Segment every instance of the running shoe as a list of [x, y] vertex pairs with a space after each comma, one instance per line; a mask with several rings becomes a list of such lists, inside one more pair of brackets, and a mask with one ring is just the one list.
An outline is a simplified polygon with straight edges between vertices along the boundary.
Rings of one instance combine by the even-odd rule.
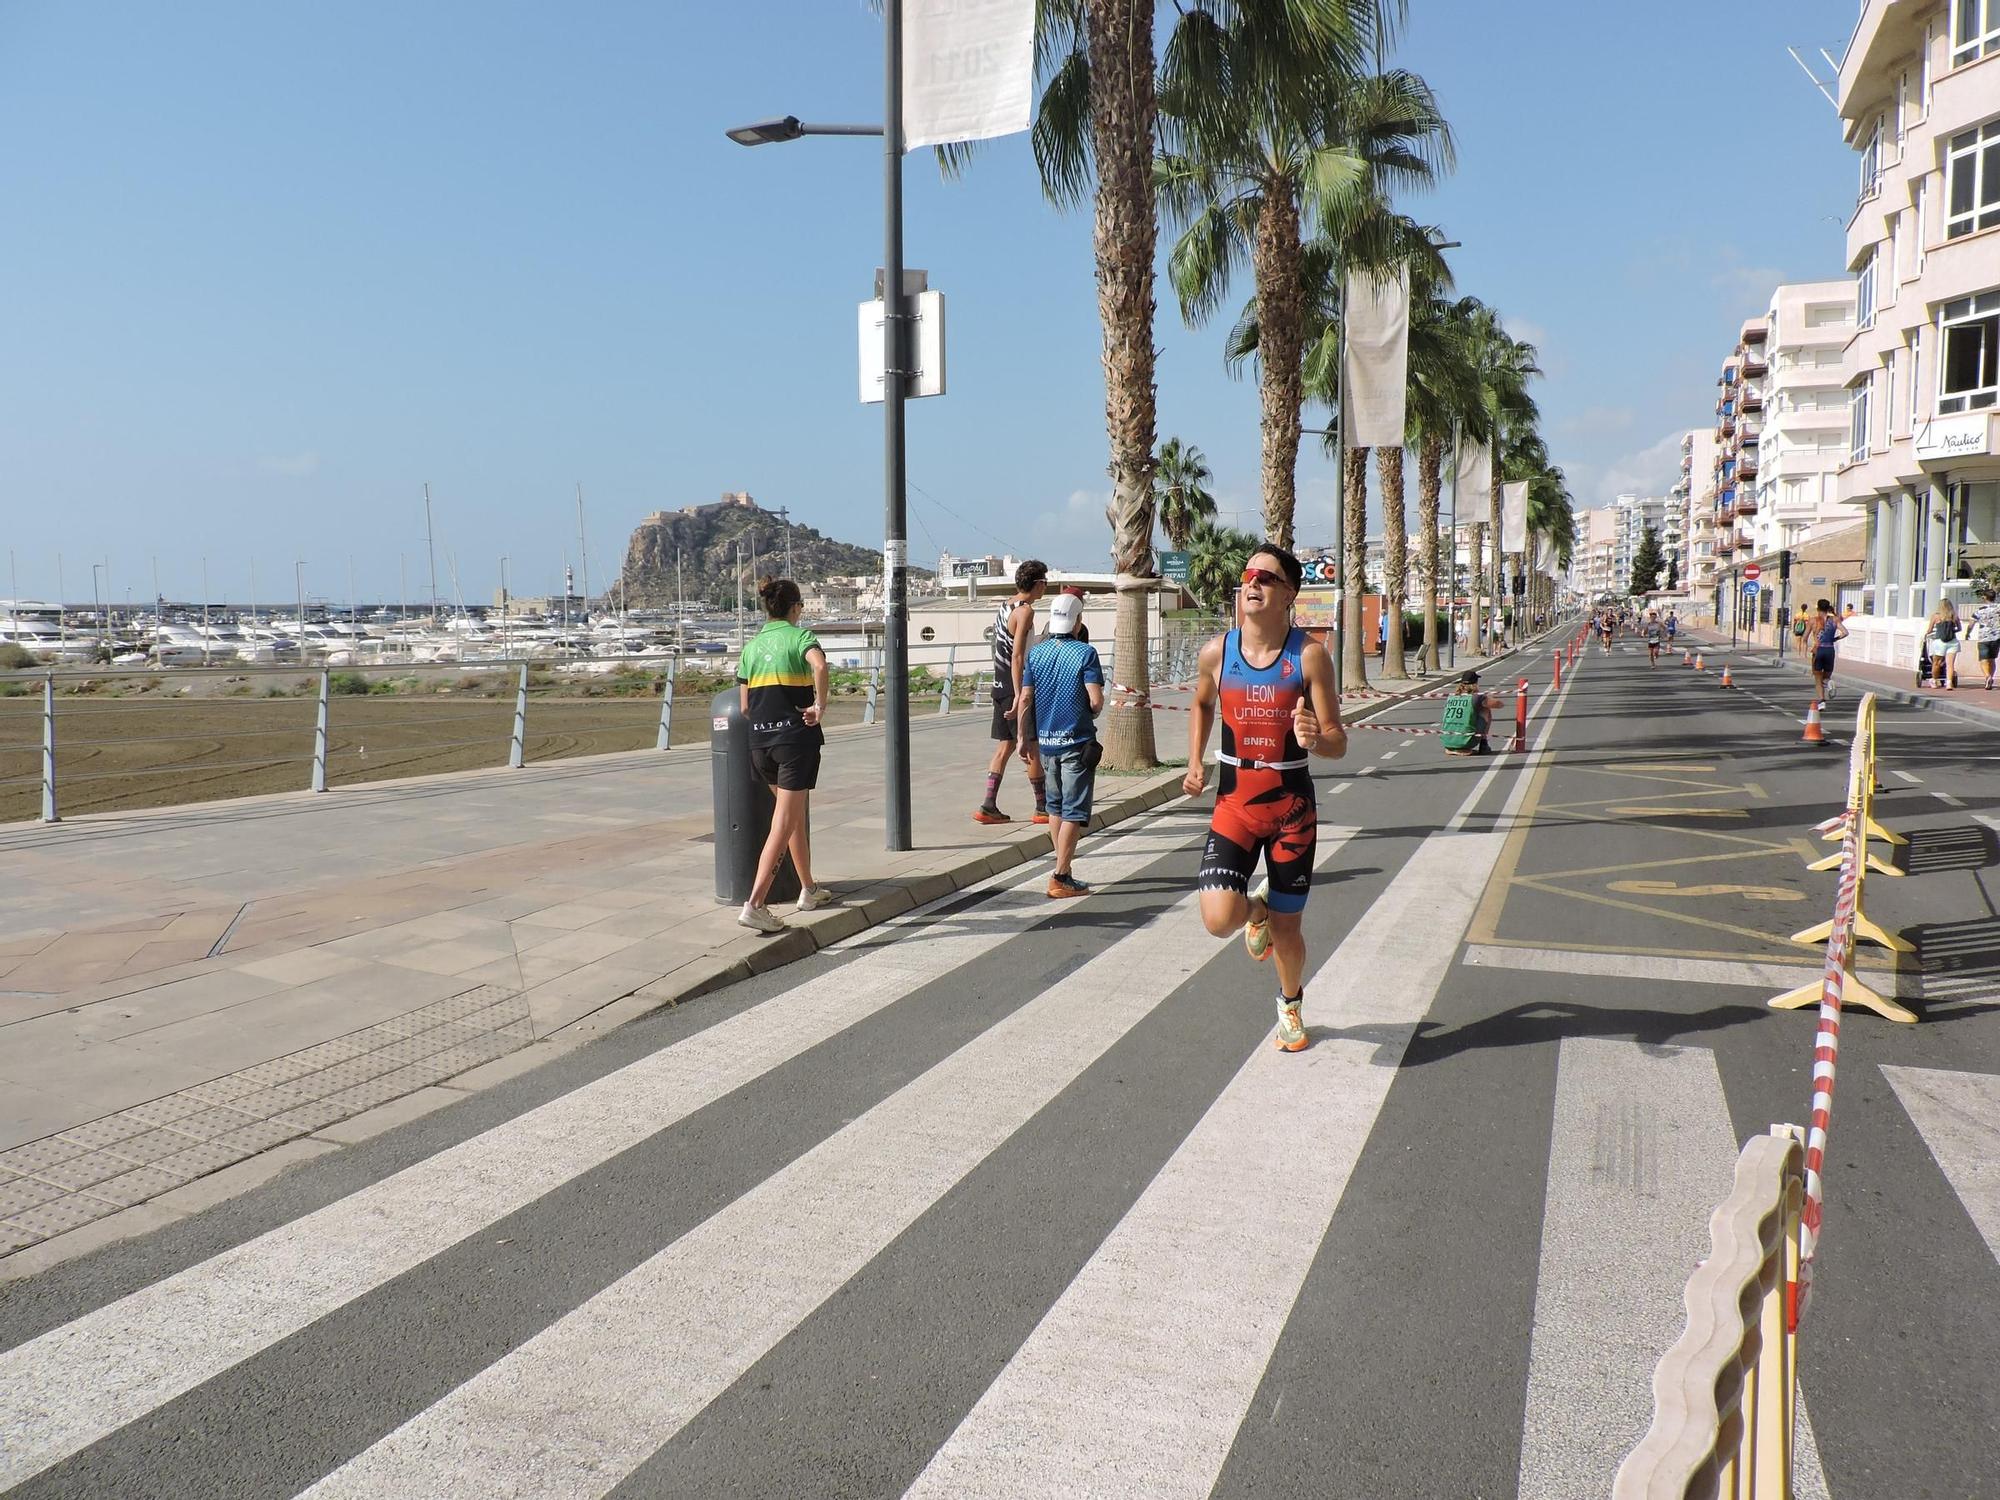
[[816, 885], [802, 889], [796, 904], [797, 912], [805, 913], [831, 905], [836, 901], [835, 894], [828, 888]]
[[1268, 957], [1271, 941], [1268, 902], [1269, 884], [1267, 875], [1248, 895], [1253, 905], [1263, 905], [1265, 912], [1264, 920], [1245, 923], [1243, 930], [1245, 946], [1253, 960], [1262, 961]]
[[766, 934], [775, 934], [786, 930], [786, 924], [766, 906], [756, 906], [746, 903], [740, 911], [737, 919], [738, 925]]
[[1091, 887], [1071, 876], [1055, 874], [1050, 877], [1046, 892], [1049, 899], [1062, 899], [1087, 896], [1091, 893]]
[[982, 806], [973, 813], [973, 822], [985, 825], [1005, 824], [1012, 821], [1011, 817], [993, 806]]
[[1302, 1015], [1303, 995], [1296, 1000], [1288, 1000], [1281, 996], [1278, 999], [1278, 1020], [1274, 1043], [1279, 1049], [1291, 1052], [1303, 1050], [1309, 1045], [1309, 1038], [1303, 1024]]
[[1051, 821], [1051, 815], [1045, 810], [1039, 810], [1032, 816], [1032, 822], [1037, 825], [1048, 825]]

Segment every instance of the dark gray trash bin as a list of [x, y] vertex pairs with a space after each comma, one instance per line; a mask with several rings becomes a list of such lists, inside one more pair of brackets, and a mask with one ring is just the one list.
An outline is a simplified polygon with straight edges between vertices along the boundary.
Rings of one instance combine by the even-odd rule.
[[[748, 723], [741, 711], [738, 689], [733, 687], [714, 696], [711, 706], [711, 765], [714, 824], [716, 899], [719, 904], [741, 906], [749, 899], [761, 850], [769, 832], [775, 804], [773, 794], [754, 771], [751, 762]], [[766, 901], [770, 904], [795, 902], [801, 888], [789, 853], [783, 858]]]

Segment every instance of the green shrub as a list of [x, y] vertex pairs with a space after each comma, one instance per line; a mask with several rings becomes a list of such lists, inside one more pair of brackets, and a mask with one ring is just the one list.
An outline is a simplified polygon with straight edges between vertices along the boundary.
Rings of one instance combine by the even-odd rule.
[[31, 669], [37, 664], [35, 658], [25, 647], [13, 642], [0, 643], [0, 669], [9, 671]]
[[356, 672], [331, 673], [328, 682], [329, 693], [335, 695], [365, 695], [371, 691], [370, 682], [364, 675]]

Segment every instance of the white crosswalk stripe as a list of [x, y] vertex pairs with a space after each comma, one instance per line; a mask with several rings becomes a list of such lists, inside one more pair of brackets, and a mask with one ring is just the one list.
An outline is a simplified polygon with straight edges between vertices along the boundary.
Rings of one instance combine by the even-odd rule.
[[2000, 1260], [2000, 1076], [1883, 1064], [1882, 1071], [1945, 1174], [1991, 1253]]
[[[1039, 872], [950, 923], [920, 944], [898, 946], [875, 934], [864, 956], [337, 1202], [0, 1355], [0, 1428], [10, 1439], [0, 1451], [0, 1486], [16, 1484], [157, 1406], [274, 1343], [748, 1082], [1059, 912], [1040, 892], [1045, 876]], [[1185, 835], [1154, 831], [1120, 839], [1096, 852], [1091, 874], [1107, 882], [1130, 876], [1184, 841]]]

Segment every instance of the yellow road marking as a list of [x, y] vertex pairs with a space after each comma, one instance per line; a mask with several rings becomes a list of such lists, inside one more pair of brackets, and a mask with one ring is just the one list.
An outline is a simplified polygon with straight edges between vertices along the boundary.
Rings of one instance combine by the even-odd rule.
[[1538, 890], [1544, 893], [1607, 906], [1669, 921], [1727, 933], [1780, 947], [1789, 946], [1790, 936], [1766, 933], [1753, 929], [1656, 906], [1650, 906], [1548, 884], [1530, 877], [1518, 877], [1511, 884]]
[[1750, 813], [1745, 809], [1715, 808], [1678, 808], [1651, 806], [1625, 806], [1606, 809], [1610, 814], [1618, 816], [1655, 818], [1674, 817], [1694, 817], [1747, 819]]
[[[1630, 954], [1676, 958], [1695, 958], [1796, 966], [1802, 976], [1821, 971], [1824, 967], [1801, 955], [1795, 947], [1788, 953], [1745, 953], [1739, 950], [1730, 951], [1677, 948], [1672, 949], [1625, 945], [1604, 945], [1572, 942], [1552, 943], [1543, 940], [1490, 937], [1482, 940], [1482, 945], [1527, 949], [1555, 949], [1559, 951], [1607, 954]], [[1853, 967], [1858, 971], [1864, 969], [1885, 973], [1897, 972], [1895, 964], [1857, 958]]]
[[1693, 898], [1732, 895], [1740, 895], [1752, 900], [1768, 902], [1800, 902], [1806, 899], [1804, 893], [1780, 887], [1736, 884], [1716, 884], [1680, 886], [1670, 881], [1646, 880], [1623, 880], [1611, 882], [1607, 888], [1613, 892], [1638, 895], [1671, 896]]
[[1617, 874], [1627, 872], [1662, 869], [1684, 865], [1722, 863], [1784, 855], [1789, 856], [1797, 852], [1787, 845], [1768, 845], [1760, 848], [1738, 852], [1701, 854], [1654, 860], [1622, 863], [1606, 866], [1537, 872], [1536, 878], [1549, 880]]
[[1659, 762], [1657, 763], [1633, 763], [1625, 769], [1636, 772], [1664, 772], [1677, 771], [1693, 773], [1712, 773], [1716, 768], [1712, 765], [1700, 765], [1672, 762]]

